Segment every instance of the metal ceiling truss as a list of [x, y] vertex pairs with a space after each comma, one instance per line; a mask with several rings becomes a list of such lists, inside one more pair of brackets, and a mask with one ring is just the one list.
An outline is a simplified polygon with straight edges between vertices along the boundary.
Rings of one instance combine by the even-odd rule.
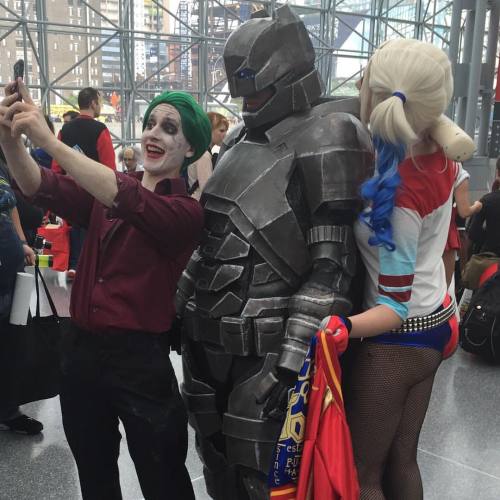
[[[0, 0], [0, 41], [13, 37], [22, 38], [24, 55], [29, 64], [37, 65], [40, 83], [26, 81], [40, 91], [40, 101], [50, 115], [50, 106], [58, 100], [68, 102], [69, 92], [80, 89], [66, 78], [82, 64], [92, 65], [91, 60], [112, 44], [117, 46], [119, 81], [109, 82], [100, 80], [98, 90], [120, 94], [120, 132], [114, 131], [114, 141], [123, 144], [138, 141], [137, 123], [140, 113], [137, 102], [142, 102], [144, 106], [157, 93], [167, 88], [184, 88], [194, 94], [204, 107], [238, 115], [237, 107], [231, 102], [223, 72], [222, 47], [230, 31], [247, 19], [252, 11], [265, 7], [269, 12], [283, 3], [272, 0], [253, 2], [230, 0], [181, 0], [180, 5], [188, 8], [174, 12], [166, 0], [148, 0], [147, 6], [158, 29], [149, 30], [137, 21], [136, 7], [138, 0], [117, 0], [119, 19], [103, 11], [98, 0], [73, 0], [82, 13], [80, 24], [51, 21], [47, 13], [48, 0], [9, 0]], [[409, 36], [432, 41], [445, 48], [449, 45], [452, 2], [432, 0], [316, 0], [305, 5], [293, 5], [294, 10], [305, 20], [317, 53], [317, 66], [325, 83], [326, 94], [353, 93], [354, 83], [375, 48], [387, 37]], [[51, 74], [52, 60], [56, 55], [47, 40], [54, 35], [98, 38], [91, 48], [75, 62], [55, 75]], [[145, 60], [146, 74], [136, 79], [136, 46], [157, 47], [156, 62]], [[463, 23], [455, 32], [451, 45], [459, 50], [462, 44], [458, 41], [463, 31]], [[161, 20], [168, 17], [170, 29], [166, 33]]]

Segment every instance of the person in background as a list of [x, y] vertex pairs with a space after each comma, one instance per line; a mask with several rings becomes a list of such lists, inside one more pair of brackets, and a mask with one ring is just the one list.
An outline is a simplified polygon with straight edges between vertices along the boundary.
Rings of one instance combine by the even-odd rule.
[[79, 117], [80, 115], [81, 114], [74, 110], [71, 110], [66, 112], [61, 116], [63, 117], [63, 121], [65, 124]]
[[[22, 225], [27, 237], [27, 240], [30, 245], [34, 242], [37, 230], [44, 222], [44, 215], [43, 210], [29, 203], [18, 189], [15, 188], [16, 197]], [[52, 168], [52, 157], [45, 151], [41, 148], [35, 145], [31, 151], [31, 155], [36, 162], [42, 167], [50, 169]], [[52, 121], [48, 115], [45, 115], [45, 119], [48, 126], [52, 133], [55, 134], [54, 125]], [[55, 214], [47, 214], [47, 221], [51, 220], [55, 220]], [[41, 220], [39, 219], [41, 212]]]
[[218, 157], [218, 152], [227, 133], [229, 128], [229, 122], [227, 118], [223, 115], [219, 113], [213, 112], [208, 112], [207, 114], [211, 123], [212, 127], [212, 137], [211, 141], [210, 150], [212, 154], [212, 165], [214, 168]]
[[189, 166], [188, 171], [188, 183], [189, 187], [188, 191], [195, 199], [199, 200], [202, 192], [213, 171], [218, 155], [218, 149], [216, 153], [212, 151], [214, 147], [220, 148], [229, 127], [229, 123], [226, 117], [221, 114], [213, 112], [208, 112], [207, 115], [210, 121], [212, 128], [211, 142], [208, 151], [195, 163]]
[[122, 149], [119, 154], [118, 159], [122, 166], [122, 172], [123, 172], [128, 174], [144, 170], [141, 164], [142, 160], [140, 149], [134, 146], [127, 146]]
[[471, 220], [468, 231], [469, 240], [474, 244], [474, 253], [485, 252], [492, 252], [500, 257], [500, 188], [483, 196], [480, 201], [482, 204], [482, 208]]
[[[67, 145], [81, 152], [87, 156], [105, 165], [116, 171], [115, 156], [111, 136], [107, 127], [96, 119], [100, 116], [103, 102], [102, 97], [99, 91], [90, 87], [81, 90], [78, 95], [78, 103], [80, 110], [79, 116], [71, 119], [64, 124], [57, 138]], [[62, 170], [58, 163], [54, 161], [51, 168], [56, 172], [61, 173]], [[73, 113], [70, 111], [64, 114]]]
[[[78, 93], [78, 103], [80, 110], [79, 116], [64, 124], [58, 136], [63, 143], [92, 159], [116, 171], [115, 154], [110, 133], [106, 125], [96, 120], [100, 115], [103, 101], [99, 91], [88, 86]], [[75, 276], [79, 258], [85, 238], [86, 228], [79, 225], [69, 219], [71, 225], [70, 238], [70, 252], [69, 267], [67, 273], [67, 278], [72, 280]], [[57, 161], [53, 161], [51, 169], [58, 173], [64, 173]]]
[[34, 243], [38, 228], [43, 225], [44, 213], [43, 209], [33, 204], [28, 200], [26, 198], [16, 186], [12, 186], [16, 197], [16, 207], [21, 227], [24, 234], [23, 242], [24, 240], [30, 248], [34, 245]]
[[[9, 181], [10, 187], [15, 195], [16, 203], [11, 215], [15, 225], [16, 231], [24, 244], [26, 244], [25, 253], [31, 254], [35, 236], [38, 228], [42, 223], [44, 213], [42, 209], [30, 203], [22, 194], [14, 183], [10, 183], [10, 178]], [[4, 171], [6, 168], [6, 160], [2, 149], [0, 147], [0, 164], [4, 164]], [[30, 265], [34, 264], [34, 259], [28, 258], [26, 263]]]
[[[0, 158], [0, 345], [1, 345], [2, 332], [7, 332], [8, 328], [10, 312], [17, 273], [24, 271], [24, 264], [33, 265], [35, 260], [34, 252], [28, 245], [25, 240], [16, 206], [16, 197], [12, 189], [10, 175], [5, 162]], [[4, 388], [0, 393], [0, 430], [7, 430], [22, 434], [32, 435], [40, 433], [43, 428], [42, 423], [21, 413], [19, 407], [9, 400], [11, 387], [7, 386], [13, 375], [12, 373], [3, 374], [4, 363], [0, 360], [0, 383]], [[0, 355], [9, 355], [1, 351]]]
[[464, 220], [470, 217], [481, 210], [482, 206], [481, 202], [476, 201], [471, 206], [469, 192], [469, 180], [470, 176], [465, 169], [456, 166], [457, 176], [455, 180], [454, 191], [454, 202], [451, 217], [448, 238], [443, 257], [445, 268], [447, 285], [450, 287], [456, 267], [457, 254], [461, 248], [461, 243], [457, 221], [457, 217], [461, 219], [461, 226], [465, 225]]
[[[203, 213], [201, 206], [187, 194], [180, 171], [206, 151], [210, 141], [210, 124], [203, 110], [189, 94], [182, 92], [166, 92], [153, 99], [145, 114], [141, 144], [144, 157], [144, 172], [133, 176], [114, 171], [56, 140], [47, 127], [40, 111], [33, 103], [20, 78], [17, 84], [24, 102], [18, 102], [10, 84], [0, 110], [0, 141], [8, 161], [16, 160], [11, 172], [24, 193], [53, 211], [89, 229], [72, 292], [70, 310], [72, 325], [63, 345], [61, 403], [64, 430], [77, 464], [83, 500], [120, 500], [121, 496], [117, 459], [120, 447], [119, 419], [123, 424], [143, 494], [146, 499], [194, 500], [192, 485], [185, 464], [187, 449], [187, 417], [169, 355], [172, 338], [171, 326], [175, 318], [174, 295], [177, 281], [202, 235]], [[23, 133], [47, 150], [69, 175], [63, 175], [39, 168], [26, 152], [20, 140]]]
[[497, 191], [500, 187], [500, 157], [499, 157], [496, 162], [496, 166], [495, 177], [494, 181], [492, 184], [491, 192], [493, 192]]
[[[32, 145], [34, 146], [31, 152], [33, 159], [41, 166], [45, 168], [51, 168], [52, 162], [52, 157], [46, 152], [41, 148], [36, 145]], [[44, 115], [47, 124], [52, 133], [55, 134], [54, 126], [52, 121], [48, 115]]]

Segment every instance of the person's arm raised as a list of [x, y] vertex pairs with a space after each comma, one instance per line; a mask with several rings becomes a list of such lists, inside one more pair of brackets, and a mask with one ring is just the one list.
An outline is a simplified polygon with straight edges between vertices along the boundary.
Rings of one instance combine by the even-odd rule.
[[11, 157], [12, 172], [22, 190], [29, 195], [35, 193], [40, 184], [40, 175], [39, 168], [26, 152], [21, 154], [22, 145], [20, 141], [21, 134], [25, 134], [54, 158], [57, 162], [76, 182], [81, 187], [106, 206], [111, 207], [118, 192], [118, 187], [115, 173], [110, 169], [62, 143], [51, 133], [39, 108], [35, 106], [25, 86], [19, 80], [18, 85], [24, 102], [11, 102], [13, 96], [7, 97], [4, 101], [4, 106], [8, 106], [7, 110], [0, 109], [0, 114], [3, 114], [2, 120], [4, 125], [10, 125], [12, 137], [12, 141], [16, 143], [16, 151], [19, 156]]

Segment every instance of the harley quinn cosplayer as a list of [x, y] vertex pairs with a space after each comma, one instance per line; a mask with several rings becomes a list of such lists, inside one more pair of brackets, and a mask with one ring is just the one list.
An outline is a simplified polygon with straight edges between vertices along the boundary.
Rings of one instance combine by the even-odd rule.
[[426, 413], [436, 372], [442, 360], [454, 351], [457, 341], [455, 306], [448, 296], [442, 255], [446, 244], [451, 215], [453, 188], [463, 180], [461, 166], [448, 158], [463, 159], [458, 151], [463, 146], [463, 156], [470, 156], [472, 141], [460, 131], [461, 145], [450, 154], [449, 148], [443, 148], [443, 136], [434, 132], [437, 126], [446, 136], [446, 126], [459, 130], [441, 116], [451, 100], [453, 84], [451, 66], [445, 53], [433, 45], [414, 40], [401, 39], [388, 42], [378, 49], [370, 60], [360, 87], [361, 119], [370, 126], [376, 151], [377, 175], [363, 186], [362, 193], [370, 205], [355, 226], [355, 235], [367, 273], [364, 301], [365, 311], [346, 319], [347, 328], [340, 333], [345, 336], [350, 329], [350, 337], [363, 338], [346, 393], [346, 410], [351, 431], [362, 500], [393, 498], [409, 500], [423, 499], [422, 484], [416, 458], [419, 435]]

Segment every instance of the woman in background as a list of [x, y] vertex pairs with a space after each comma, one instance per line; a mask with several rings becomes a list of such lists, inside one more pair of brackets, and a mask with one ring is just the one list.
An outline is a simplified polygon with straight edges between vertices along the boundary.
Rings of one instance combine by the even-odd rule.
[[[0, 158], [0, 346], [2, 333], [8, 331], [9, 318], [17, 273], [24, 271], [24, 264], [33, 265], [35, 260], [34, 252], [26, 243], [16, 206], [16, 197], [12, 189], [10, 175], [5, 163]], [[43, 428], [41, 423], [21, 413], [18, 406], [12, 400], [12, 391], [15, 374], [10, 373], [4, 374], [4, 368], [10, 364], [0, 359], [0, 383], [3, 387], [0, 391], [0, 430], [8, 430], [19, 433], [31, 435], [40, 433]], [[7, 351], [3, 355], [10, 356]]]

